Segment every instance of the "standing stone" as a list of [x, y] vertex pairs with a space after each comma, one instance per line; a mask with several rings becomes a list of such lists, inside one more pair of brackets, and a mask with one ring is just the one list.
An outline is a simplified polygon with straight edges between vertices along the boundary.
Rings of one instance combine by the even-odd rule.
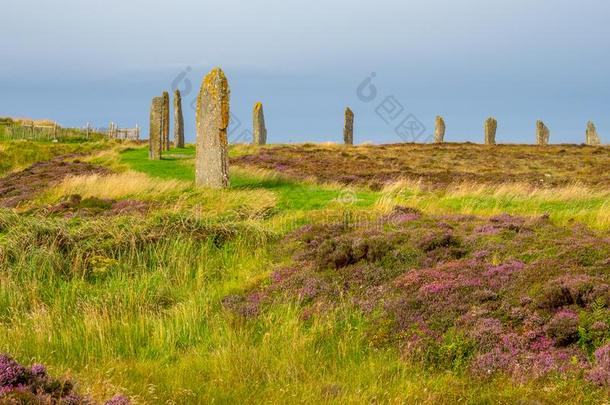
[[600, 139], [595, 126], [593, 122], [589, 121], [587, 124], [586, 135], [586, 144], [589, 145], [595, 146], [596, 145], [600, 145], [601, 143]]
[[263, 106], [261, 102], [257, 102], [254, 106], [253, 111], [253, 145], [266, 145], [267, 132], [264, 117]]
[[154, 97], [152, 101], [150, 112], [150, 121], [149, 144], [149, 159], [154, 160], [158, 160], [161, 158], [162, 148], [162, 135], [163, 97]]
[[196, 122], [196, 185], [214, 188], [224, 188], [229, 186], [227, 129], [229, 124], [229, 104], [230, 92], [227, 79], [223, 71], [219, 68], [215, 68], [205, 76], [197, 99]]
[[168, 151], [170, 148], [170, 139], [169, 135], [170, 127], [170, 122], [169, 118], [170, 114], [170, 106], [169, 93], [165, 90], [162, 95], [163, 99], [163, 113], [162, 136], [162, 146], [164, 151]]
[[547, 146], [550, 138], [550, 132], [549, 128], [545, 125], [543, 121], [539, 120], [536, 123], [536, 134], [537, 144], [540, 146]]
[[344, 145], [353, 145], [353, 130], [354, 118], [354, 114], [348, 106], [345, 110], [344, 119]]
[[181, 94], [179, 90], [175, 90], [174, 97], [174, 146], [177, 148], [184, 148], [184, 122], [183, 118], [182, 109]]
[[435, 122], [435, 143], [443, 143], [444, 141], [444, 137], [446, 128], [444, 120], [441, 116], [437, 116]]
[[497, 120], [492, 117], [489, 117], [485, 122], [484, 126], [485, 138], [485, 144], [488, 145], [495, 145], [496, 143], [495, 137], [496, 137], [497, 124]]

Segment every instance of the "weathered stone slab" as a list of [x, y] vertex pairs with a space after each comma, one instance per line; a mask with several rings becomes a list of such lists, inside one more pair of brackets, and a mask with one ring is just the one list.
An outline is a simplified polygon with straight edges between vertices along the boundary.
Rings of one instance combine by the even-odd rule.
[[170, 106], [169, 93], [165, 90], [162, 95], [163, 99], [163, 112], [162, 135], [162, 147], [164, 151], [170, 150], [170, 140], [169, 136], [170, 128]]
[[177, 148], [184, 148], [184, 122], [183, 118], [182, 107], [181, 94], [179, 90], [175, 90], [174, 97], [174, 146]]
[[550, 138], [550, 132], [549, 128], [545, 125], [543, 121], [539, 120], [536, 123], [536, 134], [537, 144], [540, 146], [547, 146]]
[[354, 123], [354, 114], [352, 110], [348, 106], [345, 110], [344, 125], [344, 145], [353, 145], [353, 139], [354, 133], [353, 135]]
[[264, 114], [263, 110], [263, 106], [261, 102], [257, 102], [254, 106], [253, 111], [253, 144], [258, 145], [265, 145], [267, 138], [267, 132], [265, 124]]
[[444, 141], [445, 132], [446, 128], [444, 120], [441, 116], [437, 116], [435, 122], [435, 135], [434, 142], [437, 143], [443, 143]]
[[589, 121], [587, 124], [586, 135], [586, 144], [591, 146], [600, 145], [601, 141], [596, 129], [596, 128], [593, 122]]
[[154, 97], [151, 104], [150, 113], [149, 147], [149, 159], [154, 160], [158, 160], [161, 158], [162, 148], [162, 126], [163, 104], [163, 97]]
[[219, 68], [215, 68], [204, 77], [197, 101], [196, 124], [197, 133], [196, 146], [196, 185], [213, 188], [224, 188], [229, 186], [227, 129], [229, 124], [229, 106], [230, 92], [227, 79], [223, 71]]
[[496, 143], [497, 120], [493, 117], [489, 117], [485, 122], [484, 124], [485, 140], [485, 144], [488, 145], [495, 145]]

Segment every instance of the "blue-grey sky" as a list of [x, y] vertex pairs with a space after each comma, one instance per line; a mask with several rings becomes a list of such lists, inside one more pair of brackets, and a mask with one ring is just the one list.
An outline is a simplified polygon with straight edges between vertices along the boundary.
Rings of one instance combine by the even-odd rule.
[[[232, 140], [251, 127], [251, 109], [254, 101], [263, 101], [270, 142], [342, 141], [343, 109], [349, 105], [355, 112], [355, 141], [394, 142], [420, 134], [414, 122], [426, 127], [421, 141], [433, 132], [434, 116], [444, 115], [447, 125], [446, 140], [481, 142], [483, 120], [492, 114], [499, 120], [498, 137], [499, 142], [534, 142], [535, 119], [543, 119], [551, 129], [551, 142], [583, 142], [586, 121], [594, 120], [604, 143], [610, 141], [610, 3], [606, 0], [409, 0], [378, 0], [374, 2], [336, 0], [297, 2], [282, 0], [163, 0], [9, 0], [3, 3], [0, 30], [0, 115], [56, 119], [64, 126], [105, 125], [112, 120], [125, 127], [139, 124], [147, 134], [150, 98], [174, 87], [183, 90], [187, 139], [194, 140], [194, 112], [190, 107], [205, 72], [218, 65], [227, 73], [232, 91]], [[373, 74], [373, 80], [358, 91], [359, 85]], [[374, 87], [375, 97], [368, 97]]]

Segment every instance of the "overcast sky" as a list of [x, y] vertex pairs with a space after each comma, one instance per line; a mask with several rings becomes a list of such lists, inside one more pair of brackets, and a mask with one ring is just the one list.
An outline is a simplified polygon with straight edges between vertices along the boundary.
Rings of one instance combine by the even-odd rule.
[[[610, 140], [610, 3], [606, 0], [495, 0], [447, 0], [307, 1], [253, 0], [247, 1], [157, 0], [8, 0], [3, 3], [0, 30], [0, 115], [56, 119], [65, 126], [80, 126], [88, 122], [101, 127], [113, 120], [126, 127], [138, 124], [146, 129], [151, 97], [177, 87], [184, 91], [186, 138], [194, 139], [194, 112], [189, 108], [204, 74], [214, 66], [221, 66], [227, 74], [232, 91], [233, 141], [250, 128], [252, 103], [263, 101], [270, 142], [340, 141], [344, 107], [349, 106], [355, 111], [355, 141], [393, 142], [408, 138], [423, 140], [433, 132], [434, 116], [441, 113], [447, 121], [447, 140], [481, 142], [483, 120], [491, 114], [499, 119], [498, 140], [502, 142], [534, 142], [535, 119], [543, 118], [551, 129], [551, 142], [582, 142], [587, 120], [594, 120], [605, 143]], [[358, 86], [374, 73], [370, 86]]]

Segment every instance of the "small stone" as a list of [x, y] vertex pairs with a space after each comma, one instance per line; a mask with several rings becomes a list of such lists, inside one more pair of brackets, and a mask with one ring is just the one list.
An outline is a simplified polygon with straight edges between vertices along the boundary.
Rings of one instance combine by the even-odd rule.
[[353, 135], [354, 113], [348, 106], [345, 110], [344, 134], [344, 145], [353, 145]]
[[598, 134], [595, 126], [593, 122], [589, 121], [587, 124], [586, 135], [586, 142], [584, 142], [588, 145], [594, 146], [602, 144], [601, 143], [600, 138]]
[[149, 159], [154, 160], [158, 160], [161, 158], [162, 148], [162, 140], [161, 135], [162, 135], [163, 97], [154, 97], [152, 101], [150, 112], [150, 121], [149, 144]]
[[545, 125], [543, 121], [539, 120], [536, 123], [536, 132], [537, 144], [541, 146], [545, 146], [548, 145], [549, 140], [550, 136], [550, 132], [549, 128]]
[[230, 92], [227, 79], [223, 71], [219, 68], [215, 68], [204, 77], [197, 100], [196, 123], [197, 136], [196, 141], [196, 185], [213, 188], [226, 188], [229, 184], [228, 161], [228, 148], [227, 131], [229, 123], [229, 110]]
[[444, 141], [444, 137], [446, 128], [444, 120], [441, 116], [437, 116], [435, 122], [435, 143], [443, 143]]
[[165, 90], [162, 95], [163, 101], [163, 108], [162, 139], [162, 148], [165, 152], [170, 149], [170, 142], [169, 138], [170, 124], [169, 116], [170, 106], [169, 93]]
[[177, 148], [184, 148], [184, 123], [182, 109], [181, 94], [179, 90], [175, 90], [174, 97], [174, 146]]
[[484, 126], [485, 136], [485, 144], [488, 145], [495, 145], [496, 143], [495, 137], [496, 137], [497, 124], [497, 120], [493, 117], [489, 117], [485, 122]]
[[257, 102], [254, 106], [253, 111], [253, 145], [266, 145], [267, 133], [264, 116], [263, 107], [261, 102]]

